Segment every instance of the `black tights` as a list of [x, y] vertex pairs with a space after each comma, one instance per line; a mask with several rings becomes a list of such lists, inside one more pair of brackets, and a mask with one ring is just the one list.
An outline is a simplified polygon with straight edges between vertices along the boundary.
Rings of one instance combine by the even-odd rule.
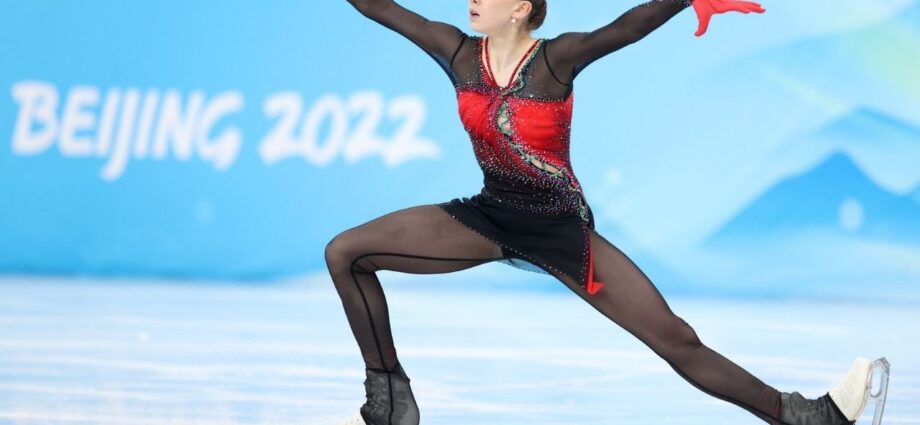
[[[422, 205], [393, 212], [343, 232], [331, 240], [325, 250], [326, 263], [367, 367], [376, 370], [393, 370], [397, 360], [384, 293], [376, 274], [379, 269], [418, 274], [446, 273], [462, 270], [504, 258], [500, 247], [457, 221], [436, 205]], [[678, 374], [697, 388], [712, 396], [742, 407], [770, 424], [779, 424], [779, 392], [702, 343], [692, 327], [673, 312], [651, 281], [622, 251], [592, 230], [590, 235], [595, 265], [595, 279], [606, 284], [597, 294], [591, 296], [569, 276], [552, 274], [602, 314], [638, 338], [669, 364]]]

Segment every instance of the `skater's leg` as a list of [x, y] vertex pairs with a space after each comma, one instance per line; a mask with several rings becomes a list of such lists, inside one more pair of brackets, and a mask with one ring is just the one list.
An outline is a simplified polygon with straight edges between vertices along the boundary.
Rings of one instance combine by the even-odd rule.
[[674, 314], [655, 286], [647, 277], [625, 254], [592, 229], [590, 234], [594, 260], [595, 280], [605, 283], [603, 289], [591, 296], [570, 278], [564, 277], [560, 278], [563, 282], [600, 312], [638, 338], [668, 363], [678, 374], [697, 388], [713, 396], [744, 408], [769, 423], [778, 425], [780, 393], [731, 361], [703, 344], [692, 327], [680, 317]]
[[367, 368], [390, 371], [396, 366], [397, 357], [390, 326], [386, 299], [376, 271], [385, 270], [422, 274], [445, 273], [462, 270], [503, 258], [501, 248], [484, 237], [464, 226], [436, 205], [422, 205], [393, 212], [338, 234], [326, 245], [325, 256], [328, 269], [343, 304], [348, 321], [361, 351]]

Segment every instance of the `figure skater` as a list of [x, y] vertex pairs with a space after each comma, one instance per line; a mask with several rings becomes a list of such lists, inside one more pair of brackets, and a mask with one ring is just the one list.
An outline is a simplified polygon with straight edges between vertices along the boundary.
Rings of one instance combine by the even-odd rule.
[[406, 37], [436, 61], [450, 79], [456, 91], [461, 122], [468, 133], [485, 181], [480, 193], [442, 203], [410, 207], [390, 213], [336, 235], [325, 247], [325, 260], [364, 360], [366, 402], [347, 423], [377, 425], [419, 425], [420, 415], [407, 376], [396, 354], [386, 302], [376, 271], [385, 270], [419, 274], [448, 273], [495, 261], [555, 277], [598, 311], [639, 339], [696, 388], [747, 410], [770, 424], [806, 425], [852, 425], [866, 404], [870, 372], [868, 359], [859, 357], [842, 383], [816, 400], [778, 391], [702, 343], [692, 327], [672, 311], [652, 282], [622, 251], [594, 230], [594, 217], [568, 158], [574, 79], [593, 61], [638, 41], [692, 4], [698, 17], [697, 37], [706, 32], [712, 14], [732, 11], [764, 13], [758, 3], [732, 0], [653, 0], [632, 8], [614, 21], [591, 32], [567, 32], [550, 39], [531, 37], [546, 17], [547, 0], [468, 0], [471, 29], [485, 36], [470, 36], [451, 24], [429, 20], [390, 0], [347, 0], [361, 14]]

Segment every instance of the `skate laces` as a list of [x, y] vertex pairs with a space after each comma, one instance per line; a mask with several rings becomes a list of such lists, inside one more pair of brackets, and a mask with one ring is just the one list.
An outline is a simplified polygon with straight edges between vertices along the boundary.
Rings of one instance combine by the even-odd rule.
[[366, 392], [367, 406], [379, 411], [386, 411], [389, 407], [389, 399], [387, 383], [385, 380], [371, 379], [366, 384]]
[[381, 418], [387, 415], [391, 410], [392, 397], [400, 398], [400, 393], [398, 388], [393, 388], [394, 394], [390, 390], [390, 379], [408, 382], [408, 378], [398, 363], [391, 372], [390, 371], [367, 368], [368, 373], [368, 377], [365, 381], [365, 395], [367, 400], [362, 409], [365, 413], [371, 417]]

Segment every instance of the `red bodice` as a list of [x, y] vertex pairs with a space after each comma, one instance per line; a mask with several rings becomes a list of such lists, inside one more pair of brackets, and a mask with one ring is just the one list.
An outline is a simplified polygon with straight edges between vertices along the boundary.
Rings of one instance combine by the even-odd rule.
[[[593, 228], [593, 219], [579, 183], [571, 167], [569, 151], [573, 96], [571, 92], [565, 100], [550, 100], [515, 95], [527, 82], [519, 70], [526, 69], [542, 39], [538, 39], [519, 63], [508, 86], [502, 87], [496, 83], [489, 67], [488, 56], [481, 61], [486, 64], [480, 67], [484, 84], [461, 85], [457, 87], [458, 106], [461, 122], [471, 138], [475, 156], [484, 175], [484, 194], [508, 205], [532, 212], [555, 216], [577, 216], [582, 220], [586, 243], [585, 276], [580, 277], [587, 285], [588, 292], [593, 294], [603, 285], [593, 280], [593, 265], [587, 229]], [[482, 50], [488, 54], [487, 43]]]
[[549, 100], [515, 95], [526, 83], [517, 71], [533, 59], [533, 54], [543, 39], [538, 39], [518, 65], [511, 83], [506, 87], [499, 86], [492, 76], [486, 59], [482, 70], [484, 83], [457, 87], [458, 106], [461, 122], [471, 138], [476, 158], [484, 173], [486, 189], [493, 197], [525, 209], [552, 215], [577, 215], [588, 222], [587, 206], [579, 183], [571, 167], [569, 151], [570, 127], [574, 95], [570, 93], [565, 100]]

